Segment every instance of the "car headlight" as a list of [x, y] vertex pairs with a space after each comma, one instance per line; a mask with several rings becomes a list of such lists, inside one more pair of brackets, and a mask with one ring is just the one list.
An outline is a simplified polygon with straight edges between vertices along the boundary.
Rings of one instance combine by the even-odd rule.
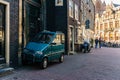
[[42, 54], [42, 52], [41, 51], [37, 51], [34, 53], [38, 54]]

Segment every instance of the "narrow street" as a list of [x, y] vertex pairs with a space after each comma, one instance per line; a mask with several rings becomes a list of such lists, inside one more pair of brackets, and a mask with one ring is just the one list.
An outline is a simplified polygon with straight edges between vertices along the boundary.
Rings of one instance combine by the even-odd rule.
[[93, 49], [91, 53], [81, 53], [73, 55], [65, 56], [65, 58], [64, 62], [60, 64], [60, 63], [55, 62], [50, 64], [47, 69], [42, 70], [38, 67], [40, 66], [33, 65], [25, 66], [19, 69], [14, 71], [13, 74], [8, 75], [0, 78], [0, 80], [120, 80], [120, 48], [103, 48], [99, 49]]

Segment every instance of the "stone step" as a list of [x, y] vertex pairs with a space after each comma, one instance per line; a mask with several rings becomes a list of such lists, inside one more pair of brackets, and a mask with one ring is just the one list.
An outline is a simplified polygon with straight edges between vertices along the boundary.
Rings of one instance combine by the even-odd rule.
[[6, 63], [5, 62], [5, 58], [1, 57], [0, 58], [0, 64]]
[[4, 64], [0, 66], [1, 67], [0, 70], [0, 76], [4, 76], [9, 74], [12, 73], [13, 73], [14, 69], [15, 68], [8, 67]]

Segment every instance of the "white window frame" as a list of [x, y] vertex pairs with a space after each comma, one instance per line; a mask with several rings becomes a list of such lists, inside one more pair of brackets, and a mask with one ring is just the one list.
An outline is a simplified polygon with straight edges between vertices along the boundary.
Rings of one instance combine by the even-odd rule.
[[[63, 0], [55, 0], [55, 6], [63, 6]], [[58, 2], [59, 2], [59, 3], [58, 4]]]
[[74, 10], [73, 5], [73, 1], [71, 0], [69, 0], [69, 16], [73, 18], [74, 14], [73, 13]]
[[78, 20], [79, 16], [78, 17], [79, 14], [78, 10], [78, 6], [79, 5], [75, 4], [75, 19]]
[[9, 48], [10, 44], [9, 41], [10, 43], [10, 29], [9, 31], [10, 27], [10, 6], [9, 2], [3, 1], [5, 0], [0, 0], [0, 3], [6, 6], [5, 9], [5, 13], [6, 11], [5, 15], [6, 19], [5, 20], [6, 25], [5, 28], [6, 26], [5, 30], [6, 34], [5, 35], [5, 53], [6, 63], [9, 67], [10, 61], [10, 51], [9, 53], [10, 49], [10, 46]]

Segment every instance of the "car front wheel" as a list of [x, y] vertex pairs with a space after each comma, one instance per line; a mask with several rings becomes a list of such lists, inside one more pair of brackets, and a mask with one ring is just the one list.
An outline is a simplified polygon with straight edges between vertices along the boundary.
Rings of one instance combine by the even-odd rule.
[[64, 58], [63, 54], [62, 54], [59, 59], [59, 61], [61, 64], [64, 60]]
[[47, 68], [48, 64], [48, 62], [47, 58], [45, 58], [42, 60], [41, 67], [43, 69]]

